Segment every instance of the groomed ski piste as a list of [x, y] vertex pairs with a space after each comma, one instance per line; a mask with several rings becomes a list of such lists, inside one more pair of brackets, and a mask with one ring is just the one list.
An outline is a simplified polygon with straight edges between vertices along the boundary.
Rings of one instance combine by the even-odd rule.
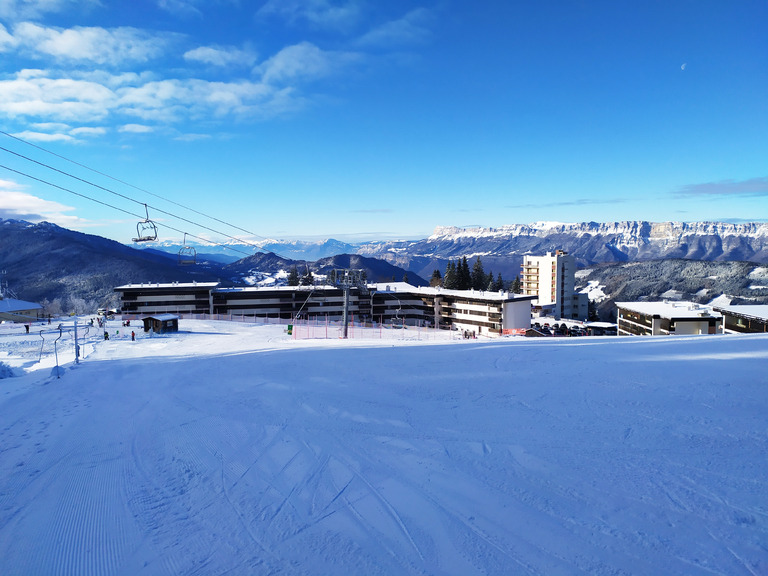
[[0, 379], [0, 575], [344, 574], [474, 575], [540, 575], [768, 575], [768, 336], [512, 338], [442, 342], [409, 339], [407, 329], [394, 340], [293, 340], [283, 327], [181, 319], [179, 334], [149, 336], [139, 329], [133, 343], [126, 328], [106, 342], [90, 333], [80, 346], [85, 356], [75, 365], [72, 342], [58, 346], [59, 375], [51, 345], [26, 335], [22, 326], [0, 326], [0, 361], [18, 375]]

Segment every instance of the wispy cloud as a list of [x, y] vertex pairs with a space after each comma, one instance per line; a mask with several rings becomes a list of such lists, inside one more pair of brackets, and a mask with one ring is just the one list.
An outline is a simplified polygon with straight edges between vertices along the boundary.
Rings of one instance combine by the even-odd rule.
[[319, 28], [343, 30], [348, 29], [357, 24], [361, 17], [360, 3], [351, 1], [335, 2], [328, 0], [268, 0], [257, 13], [261, 16], [277, 16], [283, 18], [291, 24], [308, 24], [314, 27]]
[[427, 9], [419, 8], [410, 12], [400, 19], [388, 22], [375, 28], [361, 37], [356, 44], [363, 46], [377, 46], [385, 47], [398, 46], [423, 42], [428, 39], [430, 32], [428, 25], [431, 19], [431, 13]]
[[57, 13], [79, 9], [89, 9], [100, 4], [100, 0], [0, 0], [0, 17], [8, 21], [18, 21], [33, 18], [37, 18], [44, 14]]
[[731, 197], [735, 196], [750, 197], [768, 196], [768, 177], [758, 177], [740, 181], [734, 180], [726, 180], [696, 184], [687, 185], [678, 189], [675, 194], [679, 196], [718, 196]]
[[353, 52], [325, 51], [308, 42], [304, 42], [286, 47], [256, 68], [255, 72], [260, 74], [265, 83], [272, 84], [283, 84], [326, 77], [340, 72], [348, 65], [361, 59], [361, 55]]
[[175, 35], [169, 34], [160, 35], [129, 27], [112, 28], [90, 27], [77, 27], [62, 29], [42, 26], [31, 22], [21, 22], [14, 27], [11, 35], [7, 39], [0, 30], [0, 46], [12, 47], [38, 58], [51, 57], [57, 60], [84, 61], [113, 66], [127, 61], [136, 62], [146, 62], [161, 55]]
[[140, 124], [130, 123], [132, 124], [126, 124], [119, 127], [117, 131], [124, 133], [133, 133], [137, 134], [154, 132], [154, 127]]
[[213, 66], [222, 67], [240, 66], [251, 67], [256, 61], [257, 57], [256, 53], [248, 49], [241, 49], [230, 47], [202, 46], [188, 51], [184, 55], [184, 59], [188, 61], [201, 63]]
[[[609, 205], [627, 203], [626, 199], [617, 198], [611, 199], [597, 199], [584, 198], [578, 199], [557, 202], [547, 202], [545, 206], [552, 207], [582, 206], [593, 205]], [[526, 208], [540, 208], [543, 204], [534, 202], [533, 203], [529, 203], [509, 205], [504, 206], [507, 208], [521, 209]]]

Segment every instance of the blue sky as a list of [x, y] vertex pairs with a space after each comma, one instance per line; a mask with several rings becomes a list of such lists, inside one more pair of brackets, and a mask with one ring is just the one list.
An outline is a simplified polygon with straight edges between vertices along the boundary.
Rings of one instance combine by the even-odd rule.
[[[569, 1], [229, 0], [0, 0], [0, 127], [0, 143], [0, 217], [52, 221], [66, 227], [129, 242], [145, 202], [163, 237], [180, 237], [180, 232], [219, 239], [217, 232], [278, 238], [415, 238], [427, 236], [436, 225], [489, 226], [540, 221], [766, 221], [768, 214], [768, 5], [764, 0]], [[17, 154], [71, 173], [102, 188], [77, 181]]]

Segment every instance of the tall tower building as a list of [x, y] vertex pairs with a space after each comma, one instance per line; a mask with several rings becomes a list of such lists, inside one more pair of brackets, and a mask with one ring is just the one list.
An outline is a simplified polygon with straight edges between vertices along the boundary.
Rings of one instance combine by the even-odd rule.
[[537, 296], [533, 304], [544, 314], [551, 314], [556, 318], [586, 318], [586, 310], [587, 302], [586, 295], [575, 294], [575, 279], [576, 263], [574, 257], [561, 250], [557, 250], [554, 254], [549, 252], [544, 256], [524, 256], [522, 267], [521, 284], [523, 294]]

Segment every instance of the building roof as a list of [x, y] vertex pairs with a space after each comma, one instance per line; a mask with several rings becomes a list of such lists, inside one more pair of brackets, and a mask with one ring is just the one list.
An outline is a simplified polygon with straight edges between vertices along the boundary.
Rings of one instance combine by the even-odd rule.
[[114, 288], [114, 291], [131, 289], [152, 288], [214, 288], [220, 284], [220, 282], [199, 282], [183, 283], [179, 282], [165, 283], [161, 283], [147, 282], [149, 283], [128, 284]]
[[762, 320], [768, 320], [768, 305], [729, 305], [725, 306], [713, 306], [714, 310], [723, 314], [727, 314], [733, 316], [747, 318]]
[[714, 314], [710, 307], [687, 301], [664, 301], [660, 302], [615, 302], [617, 308], [629, 310], [649, 316], [657, 316], [669, 319], [693, 319], [700, 318], [719, 317], [719, 314]]
[[395, 293], [399, 292], [429, 296], [435, 296], [442, 295], [454, 297], [467, 298], [490, 301], [499, 301], [503, 302], [519, 300], [529, 301], [538, 297], [535, 296], [516, 294], [504, 291], [455, 290], [450, 290], [439, 287], [418, 287], [402, 282], [389, 282], [387, 283], [368, 284], [369, 288], [381, 292], [388, 292]]
[[158, 320], [164, 322], [175, 319], [178, 320], [180, 316], [172, 314], [165, 313], [163, 314], [156, 314], [145, 316], [141, 320], [152, 319]]
[[[489, 301], [524, 301], [533, 300], [537, 296], [528, 296], [507, 292], [467, 290], [447, 290], [442, 288], [424, 287], [417, 287], [404, 282], [383, 282], [367, 284], [367, 288], [371, 291], [382, 293], [418, 295], [431, 296], [441, 295]], [[304, 291], [341, 289], [337, 286], [327, 285], [319, 286], [297, 286], [241, 287], [217, 288], [216, 293], [244, 292]]]
[[0, 313], [9, 313], [33, 310], [42, 309], [41, 305], [36, 303], [10, 298], [6, 298], [4, 299], [0, 299]]

